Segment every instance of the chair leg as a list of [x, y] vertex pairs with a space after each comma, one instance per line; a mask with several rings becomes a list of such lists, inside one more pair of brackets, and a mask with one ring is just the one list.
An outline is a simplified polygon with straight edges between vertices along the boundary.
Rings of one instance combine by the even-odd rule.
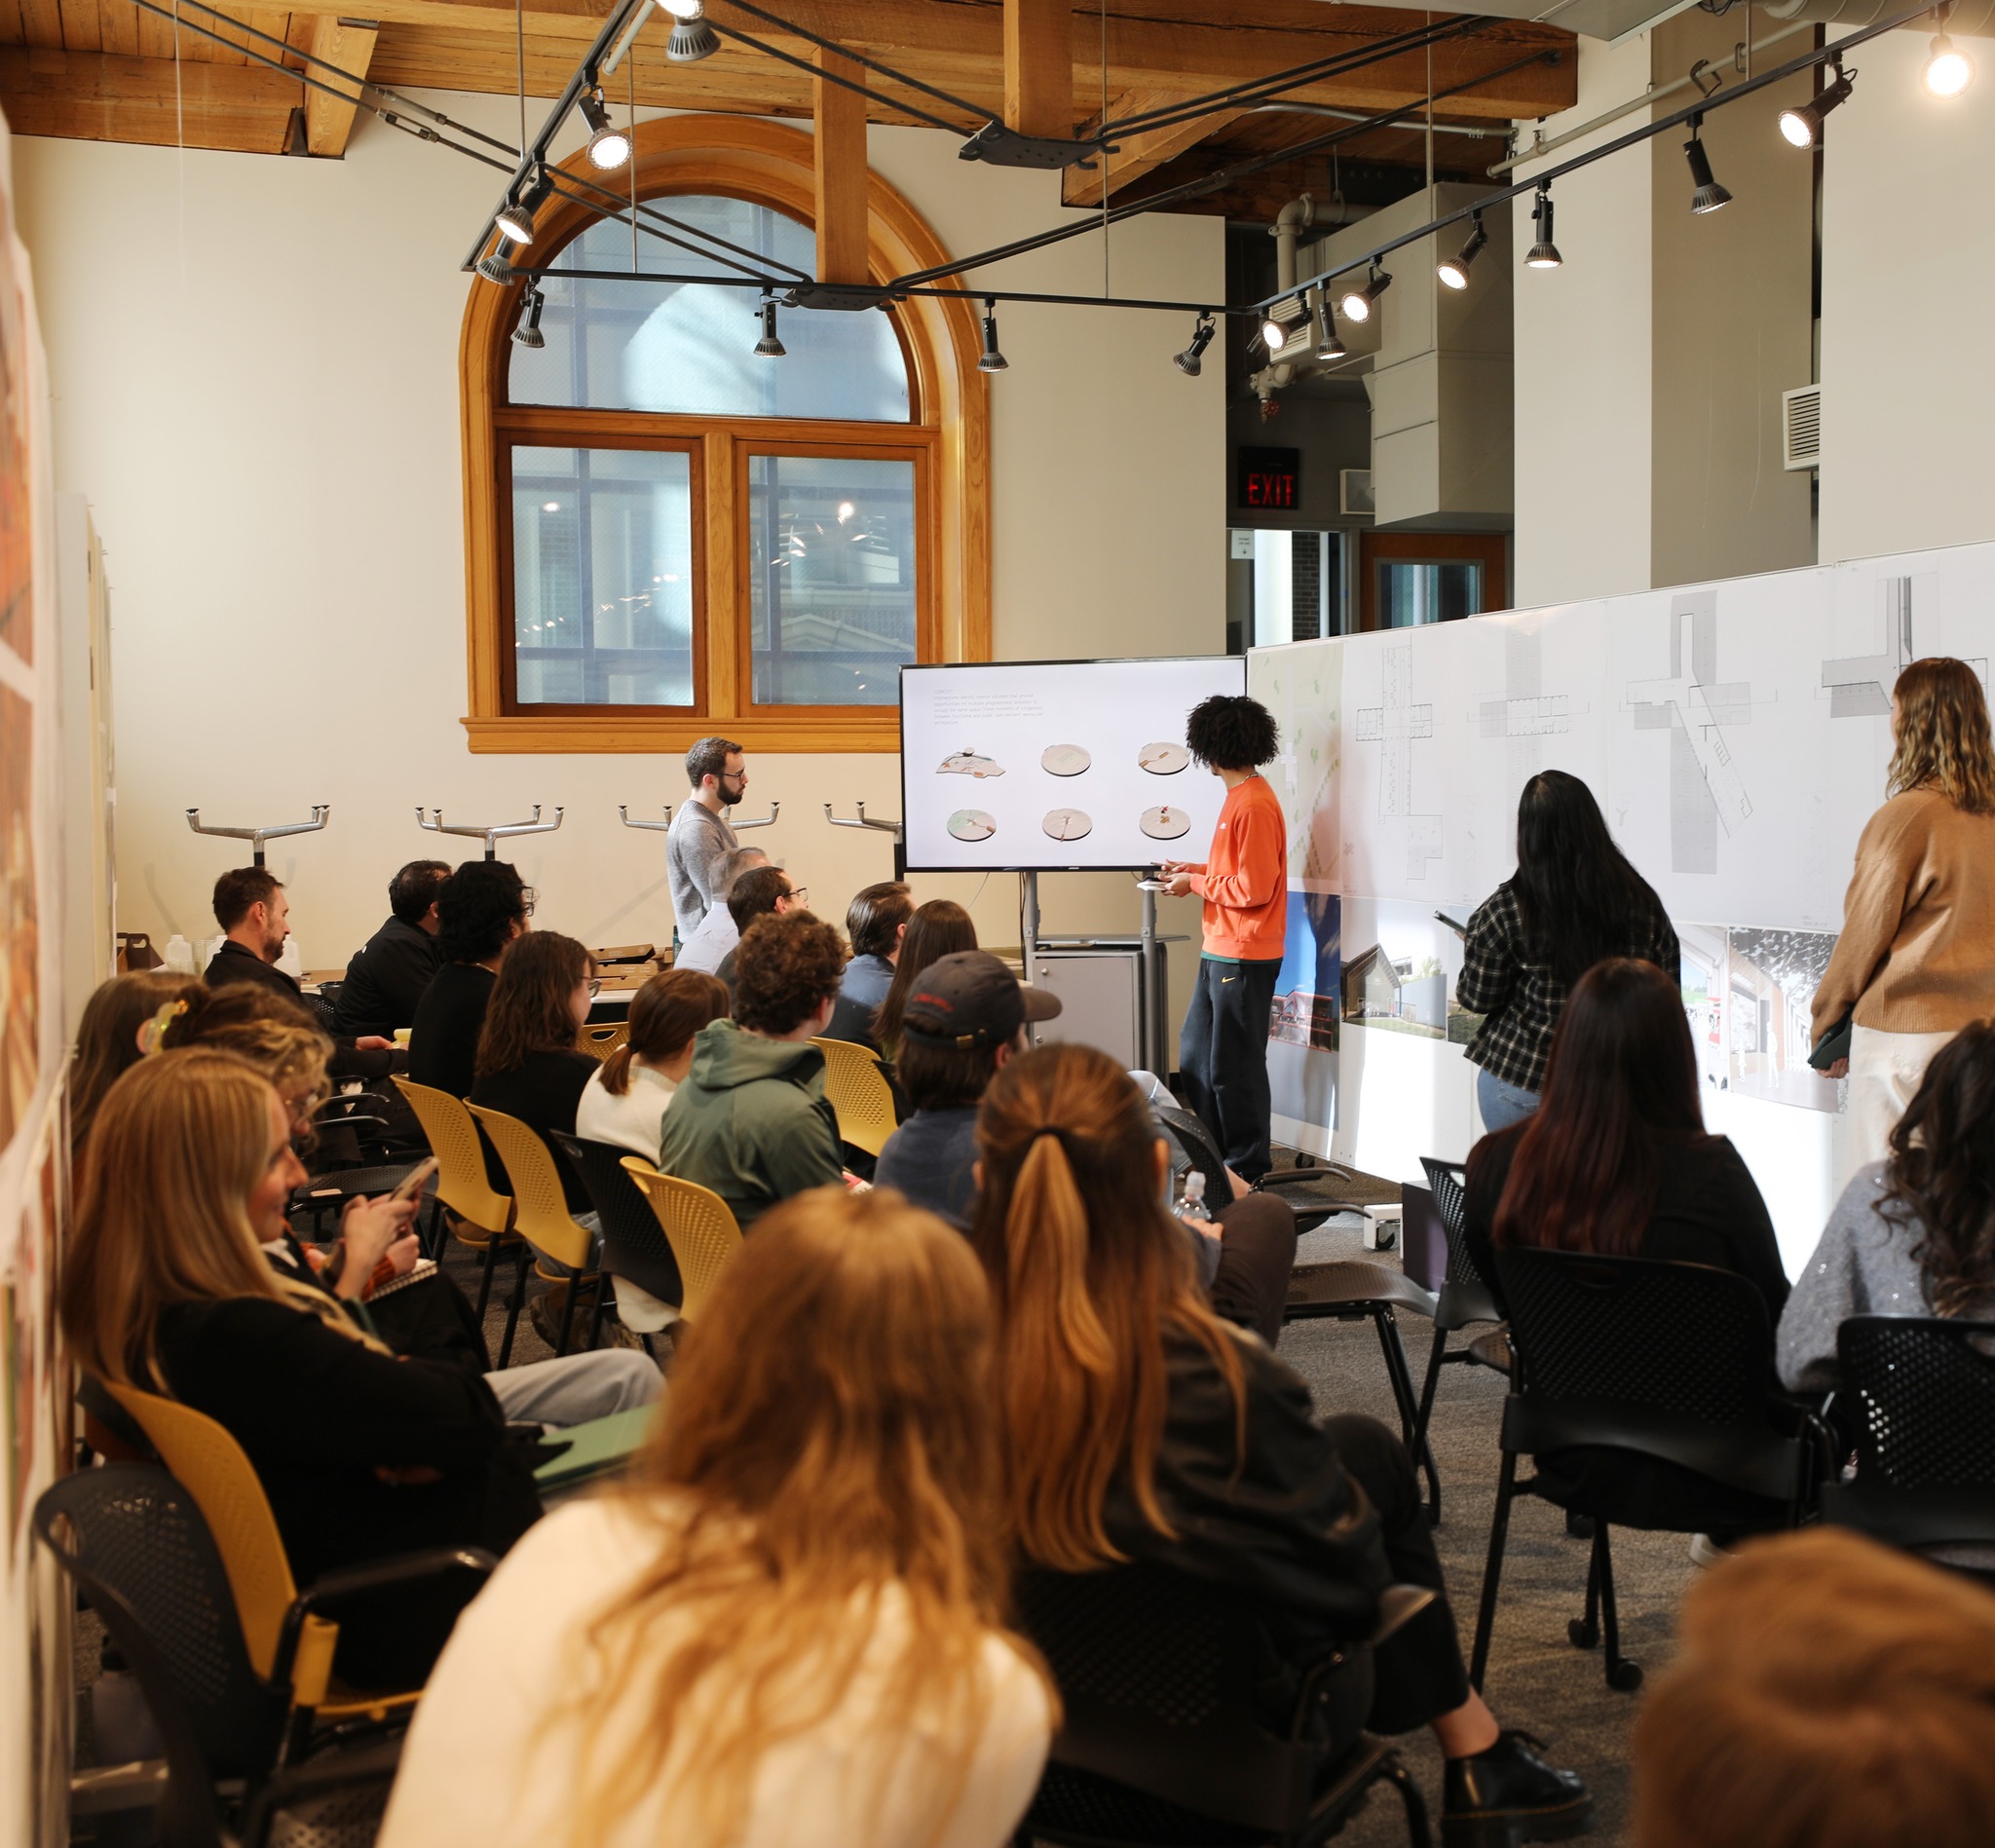
[[[566, 1294], [555, 1351], [556, 1358], [564, 1357], [567, 1353], [574, 1317], [577, 1297], [583, 1286], [584, 1280], [583, 1273], [577, 1272], [568, 1279]], [[600, 1302], [600, 1285], [597, 1295]]]
[[1478, 1692], [1482, 1691], [1488, 1656], [1511, 1506], [1516, 1491], [1517, 1454], [1505, 1449], [1502, 1453], [1496, 1501], [1493, 1513], [1469, 1678]]
[[443, 1204], [439, 1195], [433, 1195], [426, 1235], [423, 1241], [423, 1255], [434, 1262], [440, 1262], [442, 1250], [443, 1228], [442, 1220]]
[[481, 1329], [487, 1312], [500, 1241], [496, 1234], [488, 1240], [486, 1249], [481, 1281], [475, 1311], [475, 1318]]
[[1438, 1386], [1438, 1380], [1447, 1356], [1447, 1332], [1437, 1325], [1434, 1331], [1428, 1363], [1416, 1413], [1414, 1437], [1416, 1442], [1424, 1445]]
[[1395, 1753], [1385, 1760], [1380, 1769], [1380, 1775], [1392, 1783], [1398, 1792], [1405, 1810], [1410, 1848], [1431, 1848], [1431, 1832], [1427, 1808], [1417, 1781]]
[[508, 1314], [497, 1370], [503, 1371], [508, 1363], [519, 1316], [524, 1303], [527, 1268], [527, 1256], [529, 1248], [523, 1239], [519, 1246], [515, 1268], [515, 1281], [508, 1304]]
[[1591, 1548], [1583, 1617], [1568, 1622], [1568, 1639], [1574, 1647], [1590, 1649], [1600, 1641], [1599, 1599], [1601, 1576], [1600, 1562], [1604, 1524], [1594, 1523], [1593, 1527], [1593, 1544]]
[[1619, 1648], [1618, 1614], [1612, 1574], [1608, 1522], [1597, 1518], [1596, 1550], [1600, 1583], [1600, 1600], [1605, 1648], [1604, 1655], [1605, 1678], [1609, 1686], [1619, 1691], [1632, 1691], [1640, 1687], [1644, 1673], [1638, 1664], [1621, 1655]]
[[597, 1279], [597, 1294], [586, 1345], [589, 1351], [594, 1351], [599, 1342], [602, 1329], [611, 1301], [610, 1282], [608, 1275], [600, 1272]]
[[1441, 1520], [1441, 1493], [1438, 1471], [1430, 1447], [1417, 1429], [1418, 1414], [1412, 1379], [1395, 1315], [1389, 1307], [1381, 1305], [1373, 1310], [1388, 1377], [1400, 1414], [1403, 1439], [1417, 1470], [1424, 1469], [1429, 1486], [1428, 1518], [1437, 1527]]

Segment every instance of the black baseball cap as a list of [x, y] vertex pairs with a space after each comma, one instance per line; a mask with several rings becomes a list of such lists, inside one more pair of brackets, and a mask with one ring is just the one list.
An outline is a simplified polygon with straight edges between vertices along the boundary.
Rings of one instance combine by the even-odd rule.
[[901, 1024], [903, 1036], [924, 1045], [964, 1049], [990, 1048], [1012, 1042], [1024, 1023], [1048, 1020], [1062, 1013], [1061, 999], [1048, 992], [1023, 985], [996, 956], [980, 950], [945, 955], [917, 977], [906, 1003]]

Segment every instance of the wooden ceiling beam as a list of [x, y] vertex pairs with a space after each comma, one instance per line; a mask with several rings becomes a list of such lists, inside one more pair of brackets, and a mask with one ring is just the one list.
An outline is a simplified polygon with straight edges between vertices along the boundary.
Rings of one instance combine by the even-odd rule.
[[165, 145], [176, 144], [184, 122], [185, 145], [241, 152], [282, 153], [291, 113], [300, 103], [300, 86], [295, 79], [263, 66], [183, 61], [177, 74], [171, 61], [42, 49], [0, 47], [0, 104], [15, 134]]
[[[326, 70], [318, 67], [311, 72], [318, 81], [343, 91], [353, 88], [351, 98], [332, 94], [325, 89], [307, 88], [305, 98], [307, 148], [312, 157], [343, 158], [358, 106], [359, 92]], [[367, 77], [380, 29], [373, 23], [320, 15], [313, 21], [311, 55], [356, 80]]]
[[1020, 135], [1064, 139], [1072, 133], [1074, 122], [1073, 18], [1071, 0], [1002, 0], [1003, 121]]
[[[1100, 207], [1105, 197], [1113, 198], [1147, 173], [1219, 134], [1240, 117], [1240, 111], [1223, 111], [1154, 131], [1118, 137], [1115, 152], [1099, 158], [1093, 167], [1065, 169], [1062, 183], [1062, 205], [1078, 207]], [[1178, 98], [1155, 92], [1127, 92], [1112, 100], [1109, 120], [1132, 117], [1169, 104]], [[1090, 133], [1098, 132], [1100, 117], [1087, 127]]]
[[[862, 283], [868, 281], [868, 206], [867, 99], [843, 84], [819, 76], [812, 81], [814, 132], [813, 161], [817, 280], [828, 283]], [[819, 69], [856, 82], [862, 76], [862, 68], [845, 57], [818, 51]]]

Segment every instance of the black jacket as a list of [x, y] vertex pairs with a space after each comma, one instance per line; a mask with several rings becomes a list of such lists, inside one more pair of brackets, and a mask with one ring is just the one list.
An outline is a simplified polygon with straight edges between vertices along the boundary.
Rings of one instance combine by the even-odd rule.
[[392, 916], [349, 963], [334, 1013], [335, 1032], [356, 1037], [373, 1036], [392, 1037], [396, 1030], [411, 1026], [419, 1000], [441, 962], [435, 938], [421, 928]]
[[[433, 1546], [471, 1543], [504, 1553], [540, 1515], [538, 1497], [524, 1454], [507, 1440], [503, 1414], [488, 1385], [455, 1366], [387, 1355], [335, 1331], [309, 1311], [267, 1301], [241, 1299], [177, 1304], [162, 1315], [158, 1336], [160, 1365], [175, 1398], [224, 1424], [247, 1452], [268, 1498], [299, 1586], [330, 1569]], [[472, 1586], [429, 1584], [342, 1610], [337, 1665], [342, 1678], [371, 1687], [418, 1685]], [[379, 1468], [434, 1470], [433, 1483], [384, 1482]]]
[[334, 1077], [377, 1078], [397, 1069], [397, 1055], [391, 1049], [359, 1049], [353, 1043], [355, 1036], [335, 1031], [327, 1011], [315, 998], [307, 997], [291, 975], [231, 939], [225, 939], [203, 974], [209, 988], [246, 982], [264, 987], [300, 1008], [311, 1022], [333, 1037], [335, 1050], [327, 1070]]
[[[546, 1048], [529, 1054], [520, 1068], [476, 1078], [467, 1101], [515, 1117], [537, 1132], [548, 1146], [562, 1177], [569, 1213], [580, 1216], [596, 1210], [585, 1186], [548, 1137], [551, 1130], [574, 1134], [579, 1104], [590, 1075], [599, 1069], [599, 1061], [586, 1052]], [[496, 1190], [509, 1195], [513, 1188], [495, 1153], [487, 1148], [488, 1179]]]
[[426, 989], [412, 1019], [408, 1074], [412, 1080], [463, 1099], [473, 1085], [475, 1053], [496, 975], [476, 963], [452, 963], [440, 966]]

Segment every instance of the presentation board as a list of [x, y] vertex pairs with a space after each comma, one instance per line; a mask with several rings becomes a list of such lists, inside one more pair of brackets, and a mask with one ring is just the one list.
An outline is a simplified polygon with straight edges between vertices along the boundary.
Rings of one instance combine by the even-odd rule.
[[1246, 659], [1221, 656], [1186, 659], [959, 664], [903, 667], [901, 677], [901, 764], [907, 861], [910, 871], [1036, 871], [1139, 868], [1168, 859], [1204, 860], [1225, 793], [1219, 777], [1192, 762], [1184, 744], [1186, 714], [1211, 695], [1246, 692]]

